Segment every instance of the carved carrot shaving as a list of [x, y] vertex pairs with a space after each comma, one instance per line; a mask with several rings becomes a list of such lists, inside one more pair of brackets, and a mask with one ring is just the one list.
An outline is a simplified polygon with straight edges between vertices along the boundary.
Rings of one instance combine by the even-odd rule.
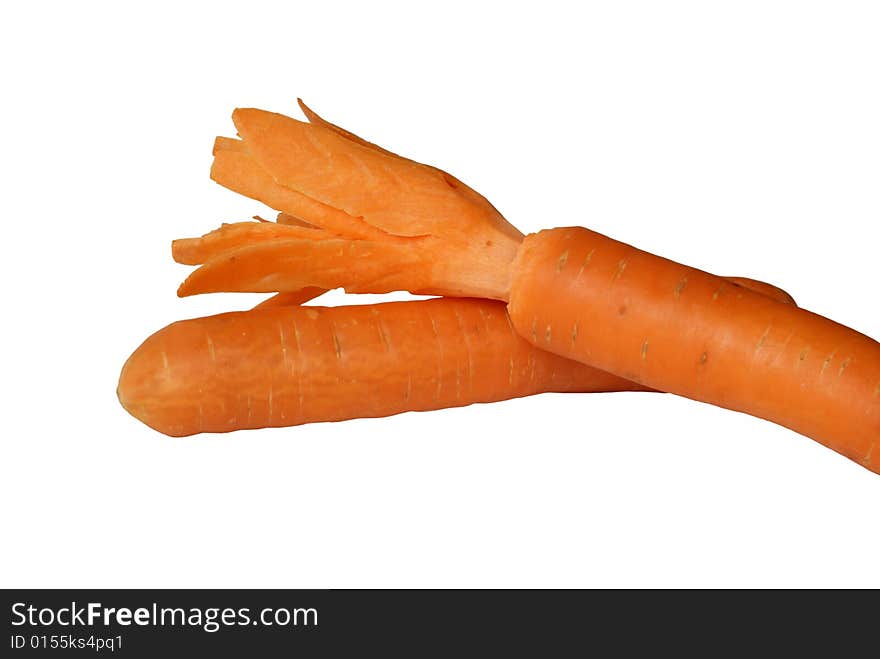
[[322, 241], [297, 238], [250, 244], [207, 261], [181, 286], [180, 295], [223, 290], [288, 291], [314, 286], [361, 292], [385, 292], [392, 289], [487, 298], [509, 302], [508, 311], [516, 330], [532, 344], [649, 386], [771, 420], [814, 439], [877, 472], [880, 465], [880, 345], [871, 338], [815, 314], [773, 301], [758, 293], [733, 286], [720, 277], [661, 258], [581, 227], [553, 229], [523, 237], [484, 198], [446, 173], [384, 151], [308, 113], [312, 124], [251, 108], [232, 115], [241, 141], [223, 140], [211, 174], [220, 183], [340, 237]]
[[310, 241], [315, 240], [325, 240], [333, 238], [334, 234], [318, 228], [309, 228], [295, 224], [258, 221], [260, 222], [241, 222], [224, 224], [219, 228], [199, 238], [181, 239], [172, 241], [172, 256], [179, 263], [190, 265], [202, 264], [216, 256], [244, 244], [255, 244], [272, 241], [302, 239]]

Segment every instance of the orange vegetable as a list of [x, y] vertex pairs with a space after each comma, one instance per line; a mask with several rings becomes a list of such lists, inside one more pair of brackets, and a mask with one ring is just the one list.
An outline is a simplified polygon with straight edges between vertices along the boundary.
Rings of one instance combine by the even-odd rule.
[[189, 265], [195, 265], [206, 262], [214, 256], [244, 243], [257, 244], [265, 242], [294, 239], [315, 240], [323, 240], [334, 237], [330, 233], [318, 228], [308, 228], [298, 225], [260, 221], [258, 222], [241, 222], [224, 224], [219, 228], [199, 238], [173, 240], [172, 245], [172, 256], [177, 262]]
[[313, 286], [369, 293], [396, 290], [508, 300], [510, 316], [521, 335], [535, 344], [656, 388], [765, 418], [803, 433], [877, 472], [880, 464], [880, 344], [866, 336], [809, 312], [775, 302], [755, 292], [737, 290], [731, 295], [723, 279], [661, 258], [584, 229], [555, 229], [524, 238], [485, 199], [456, 179], [434, 168], [400, 158], [309, 114], [311, 124], [251, 108], [232, 115], [242, 141], [226, 140], [216, 156], [212, 174], [218, 182], [338, 236], [325, 240], [292, 239], [255, 242], [215, 256], [195, 271], [181, 287], [180, 295], [223, 290], [291, 291]]
[[276, 306], [175, 322], [152, 335], [133, 353], [122, 369], [117, 393], [122, 404], [133, 416], [160, 432], [174, 436], [391, 415], [407, 411], [430, 410], [506, 399], [546, 392], [645, 391], [645, 387], [535, 348], [513, 331], [503, 304], [482, 300], [441, 298], [429, 300], [337, 307]]

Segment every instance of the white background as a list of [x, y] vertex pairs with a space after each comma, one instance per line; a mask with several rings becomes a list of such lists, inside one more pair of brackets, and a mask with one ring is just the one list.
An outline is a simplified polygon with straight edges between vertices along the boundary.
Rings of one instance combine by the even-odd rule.
[[175, 319], [250, 306], [247, 294], [177, 300], [174, 289], [189, 270], [170, 260], [169, 241], [265, 210], [208, 180], [213, 136], [233, 134], [229, 114], [237, 104], [293, 113], [299, 95], [329, 119], [402, 154], [438, 165], [480, 189], [521, 229], [579, 223], [694, 266], [776, 282], [806, 306], [875, 337], [880, 336], [877, 269], [880, 207], [880, 7], [874, 2], [762, 2], [333, 3], [329, 2], [227, 3], [19, 3], [5, 5], [0, 23], [4, 293], [0, 585], [10, 587], [383, 587], [880, 586], [880, 478], [802, 436], [762, 421], [666, 395], [556, 395], [390, 418], [182, 439], [161, 437], [124, 413], [114, 394], [123, 359], [150, 333]]

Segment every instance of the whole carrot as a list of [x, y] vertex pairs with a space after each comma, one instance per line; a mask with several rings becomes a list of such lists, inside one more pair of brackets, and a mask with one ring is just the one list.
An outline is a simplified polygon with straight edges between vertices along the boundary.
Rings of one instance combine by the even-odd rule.
[[502, 400], [545, 392], [645, 391], [645, 387], [535, 348], [514, 332], [502, 303], [468, 299], [434, 299], [418, 301], [324, 308], [320, 307], [276, 306], [176, 322], [150, 336], [125, 363], [119, 379], [118, 396], [125, 409], [148, 426], [172, 436], [391, 415], [407, 411], [429, 410]]
[[352, 292], [386, 292], [392, 290], [483, 297], [510, 302], [509, 315], [520, 334], [533, 344], [597, 366], [646, 385], [765, 418], [805, 434], [873, 470], [880, 468], [880, 343], [815, 314], [775, 302], [753, 292], [731, 289], [722, 278], [666, 260], [584, 229], [554, 229], [523, 238], [484, 198], [446, 173], [393, 155], [310, 114], [311, 125], [261, 110], [237, 110], [233, 117], [241, 139], [216, 154], [212, 175], [218, 182], [335, 234], [326, 240], [273, 240], [217, 254], [194, 272], [180, 288], [180, 295], [223, 290], [294, 291], [311, 285], [326, 288], [341, 286]]

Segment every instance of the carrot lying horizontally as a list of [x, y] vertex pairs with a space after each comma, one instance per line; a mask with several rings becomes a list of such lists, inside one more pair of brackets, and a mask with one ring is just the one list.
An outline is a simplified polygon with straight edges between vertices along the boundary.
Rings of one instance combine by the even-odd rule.
[[336, 235], [326, 240], [273, 240], [228, 251], [205, 262], [180, 288], [180, 295], [223, 290], [291, 291], [313, 286], [371, 293], [400, 289], [413, 292], [486, 297], [509, 302], [510, 318], [520, 334], [533, 344], [656, 388], [775, 421], [821, 442], [873, 470], [880, 468], [880, 343], [815, 314], [772, 301], [754, 292], [731, 288], [722, 278], [660, 258], [582, 228], [554, 229], [524, 239], [485, 199], [444, 172], [390, 154], [310, 114], [311, 125], [261, 110], [237, 110], [232, 116], [242, 140], [228, 140], [216, 156], [212, 176], [219, 182]]
[[[504, 304], [485, 300], [453, 298], [330, 308], [295, 306], [324, 292], [312, 289], [293, 293], [280, 293], [251, 310], [177, 322], [153, 334], [133, 354], [122, 369], [118, 390], [119, 400], [130, 413], [158, 431], [175, 436], [388, 415], [501, 400], [548, 391], [644, 391], [645, 387], [535, 348], [512, 331]], [[741, 286], [764, 290], [775, 298], [789, 303], [788, 293], [762, 283], [740, 278]]]
[[130, 413], [154, 429], [173, 436], [391, 415], [407, 411], [429, 410], [502, 400], [545, 392], [645, 391], [643, 386], [535, 348], [513, 331], [503, 304], [484, 300], [442, 298], [429, 300], [337, 307], [276, 306], [176, 322], [150, 336], [132, 355], [123, 367], [118, 386], [119, 400]]

